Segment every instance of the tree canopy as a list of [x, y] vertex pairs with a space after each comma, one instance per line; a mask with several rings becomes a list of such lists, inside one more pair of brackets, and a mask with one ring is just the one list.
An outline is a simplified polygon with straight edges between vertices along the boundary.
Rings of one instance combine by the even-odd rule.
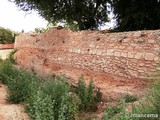
[[69, 27], [75, 27], [79, 29], [79, 30], [92, 29], [96, 29], [101, 25], [109, 21], [108, 14], [109, 14], [108, 5], [109, 3], [111, 7], [115, 16], [116, 22], [117, 20], [117, 26], [114, 28], [119, 31], [139, 30], [148, 29], [160, 29], [160, 0], [44, 0], [12, 0], [15, 4], [23, 10], [26, 11], [34, 10], [38, 11], [38, 13], [50, 23], [54, 24], [59, 22], [63, 22], [67, 23]]
[[160, 0], [112, 0], [112, 1], [111, 5], [115, 16], [116, 21], [117, 19], [117, 24], [116, 29], [121, 31], [136, 30], [140, 30], [149, 29], [147, 30], [154, 29], [160, 29]]
[[12, 0], [15, 4], [23, 10], [26, 11], [34, 10], [38, 11], [38, 13], [50, 23], [53, 23], [64, 22], [64, 21], [70, 25], [73, 24], [77, 24], [79, 29], [81, 30], [88, 29], [95, 29], [100, 25], [101, 25], [106, 22], [108, 22], [108, 17], [107, 4], [108, 0], [44, 0]]

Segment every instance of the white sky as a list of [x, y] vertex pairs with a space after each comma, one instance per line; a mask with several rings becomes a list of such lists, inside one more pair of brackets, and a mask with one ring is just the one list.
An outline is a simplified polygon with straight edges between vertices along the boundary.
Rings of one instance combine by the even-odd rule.
[[39, 28], [45, 27], [47, 26], [47, 22], [41, 17], [36, 14], [36, 12], [32, 12], [32, 14], [27, 14], [23, 11], [20, 11], [19, 8], [17, 8], [15, 4], [10, 2], [7, 0], [0, 0], [0, 26], [3, 27], [8, 28], [12, 30], [21, 32], [23, 30], [26, 32], [30, 31], [34, 31], [34, 29], [38, 27]]
[[[30, 14], [26, 14], [26, 12], [22, 11], [18, 8], [16, 6], [14, 3], [10, 2], [7, 0], [0, 0], [0, 26], [6, 28], [8, 28], [15, 31], [20, 32], [23, 30], [26, 32], [33, 31], [34, 31], [35, 28], [45, 28], [47, 25], [47, 21], [46, 21], [35, 12], [34, 11]], [[108, 29], [109, 27], [113, 27], [114, 25], [114, 21], [110, 21], [112, 22], [105, 24], [107, 25], [100, 28], [102, 29]], [[111, 13], [110, 17], [114, 16]]]

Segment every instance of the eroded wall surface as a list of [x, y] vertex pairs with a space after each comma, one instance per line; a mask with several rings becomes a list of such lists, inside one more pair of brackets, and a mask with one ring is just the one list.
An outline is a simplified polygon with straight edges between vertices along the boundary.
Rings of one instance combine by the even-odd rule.
[[41, 67], [44, 66], [63, 65], [88, 70], [92, 70], [98, 72], [108, 73], [112, 75], [116, 75], [128, 78], [146, 78], [148, 73], [154, 72], [156, 67], [158, 63], [158, 58], [160, 54], [160, 30], [140, 31], [129, 32], [111, 33], [107, 33], [103, 34], [99, 32], [93, 31], [87, 31], [75, 32], [63, 29], [59, 30], [55, 28], [48, 31], [48, 32], [40, 34], [32, 33], [21, 34], [16, 37], [15, 47], [18, 51], [16, 52], [15, 56], [17, 63], [26, 68], [35, 69], [33, 70], [41, 69], [45, 69]]

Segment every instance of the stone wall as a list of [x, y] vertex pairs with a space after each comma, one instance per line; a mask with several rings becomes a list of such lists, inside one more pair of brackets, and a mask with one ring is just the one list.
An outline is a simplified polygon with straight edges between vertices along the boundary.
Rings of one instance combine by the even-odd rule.
[[144, 78], [148, 75], [145, 73], [150, 73], [154, 72], [156, 67], [158, 63], [158, 57], [160, 54], [160, 30], [140, 31], [129, 32], [109, 33], [102, 34], [102, 33], [94, 31], [87, 31], [75, 32], [63, 29], [59, 30], [52, 28], [48, 32], [40, 34], [32, 33], [21, 34], [16, 37], [15, 48], [18, 50], [15, 56], [17, 63], [21, 65], [26, 68], [36, 69], [41, 68], [38, 66], [49, 65], [47, 66], [58, 65], [63, 65], [70, 66], [87, 70], [91, 70], [106, 73], [108, 73], [112, 75], [116, 75], [128, 78]]

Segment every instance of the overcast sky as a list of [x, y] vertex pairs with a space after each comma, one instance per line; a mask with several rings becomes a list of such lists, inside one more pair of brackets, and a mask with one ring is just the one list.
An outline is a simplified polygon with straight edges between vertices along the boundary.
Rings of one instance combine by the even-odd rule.
[[19, 8], [16, 7], [14, 3], [12, 3], [7, 0], [0, 0], [0, 26], [3, 27], [8, 28], [12, 30], [21, 32], [23, 30], [26, 32], [30, 31], [34, 31], [34, 29], [38, 27], [38, 28], [45, 27], [46, 27], [47, 23], [42, 17], [38, 16], [39, 15], [35, 13], [37, 12], [32, 12], [32, 14], [27, 14], [23, 11], [20, 11]]
[[[3, 27], [8, 28], [15, 31], [20, 32], [23, 30], [26, 32], [33, 31], [34, 31], [35, 28], [45, 28], [47, 25], [47, 21], [46, 21], [35, 12], [33, 12], [30, 14], [26, 14], [26, 12], [22, 11], [18, 8], [16, 6], [14, 3], [10, 2], [7, 0], [0, 0], [0, 26]], [[113, 20], [111, 23], [107, 23], [106, 26], [102, 27], [102, 29], [106, 29], [113, 26]]]

